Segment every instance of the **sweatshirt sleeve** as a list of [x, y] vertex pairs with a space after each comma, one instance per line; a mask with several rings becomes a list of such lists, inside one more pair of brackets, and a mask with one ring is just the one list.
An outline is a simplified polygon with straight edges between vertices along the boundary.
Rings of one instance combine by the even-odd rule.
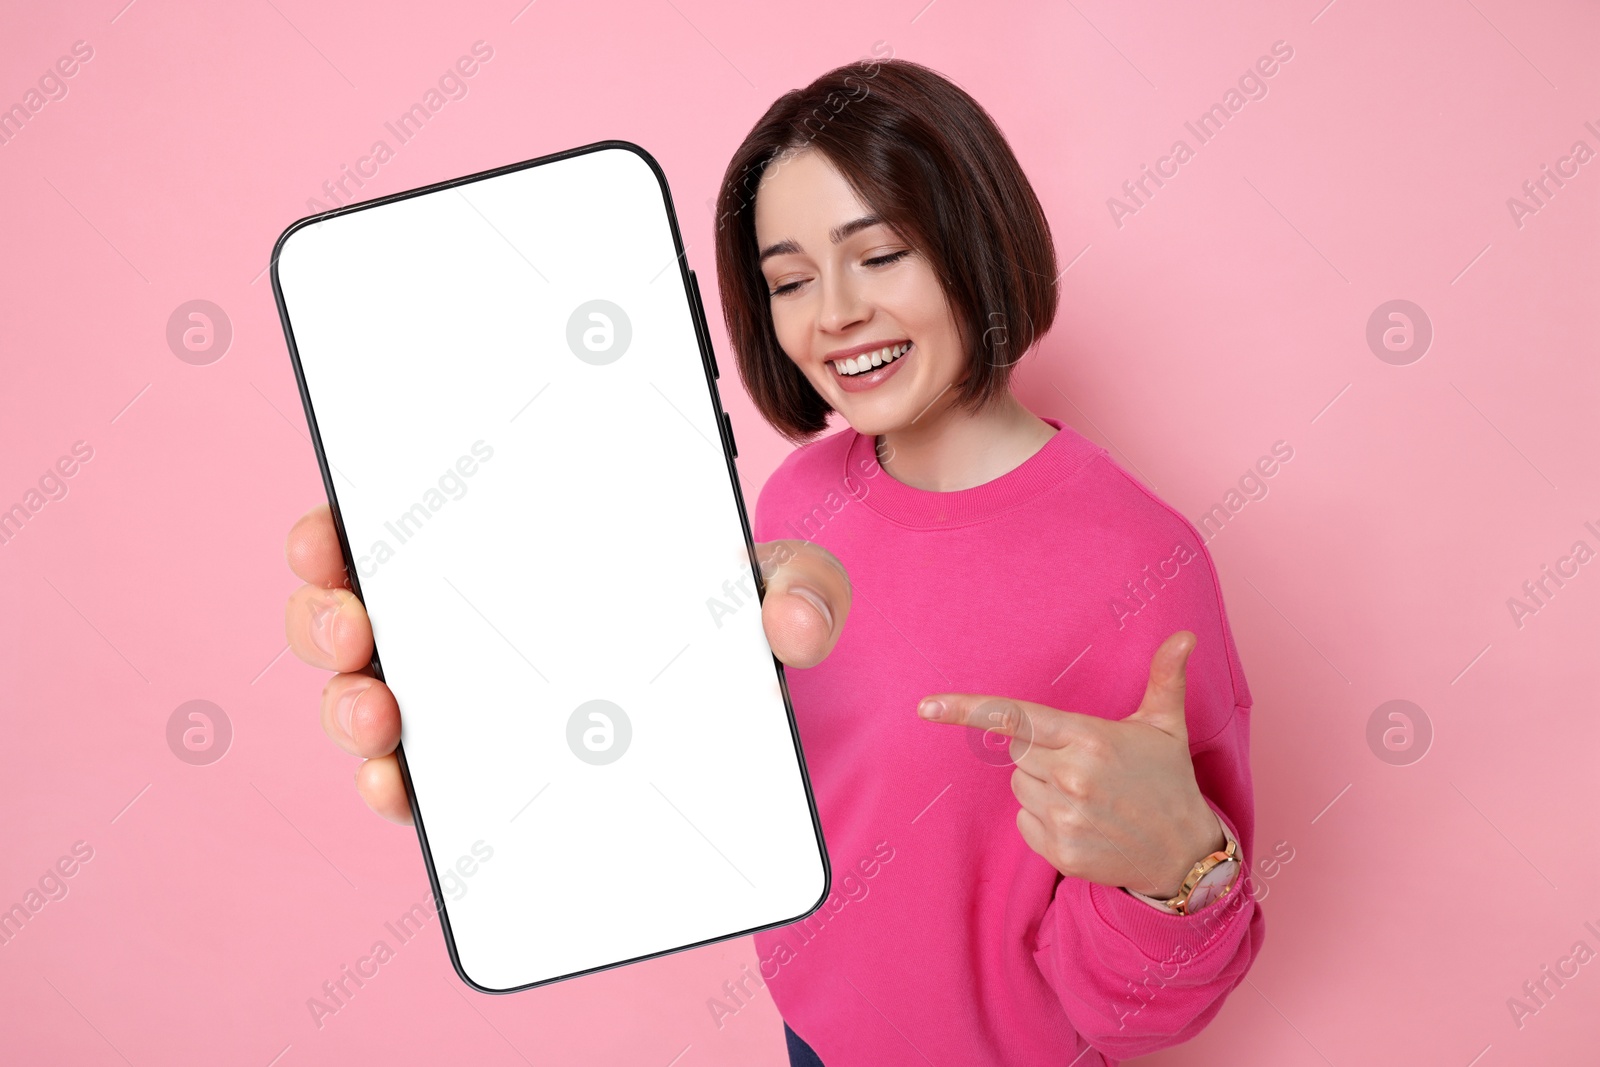
[[1197, 782], [1204, 797], [1239, 843], [1243, 870], [1227, 896], [1189, 917], [1164, 913], [1116, 888], [1062, 875], [1038, 929], [1034, 959], [1075, 1027], [1087, 1042], [1109, 1057], [1123, 1059], [1152, 1053], [1191, 1040], [1218, 1014], [1229, 992], [1242, 981], [1263, 944], [1265, 922], [1260, 906], [1252, 897], [1248, 871], [1253, 860], [1253, 812], [1248, 754], [1250, 707], [1237, 706], [1221, 732], [1191, 747]]

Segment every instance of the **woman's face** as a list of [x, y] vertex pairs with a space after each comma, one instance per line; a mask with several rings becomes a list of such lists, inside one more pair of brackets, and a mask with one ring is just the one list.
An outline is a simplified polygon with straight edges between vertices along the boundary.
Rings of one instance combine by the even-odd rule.
[[[755, 228], [776, 336], [782, 348], [820, 394], [859, 434], [876, 435], [931, 421], [953, 401], [967, 367], [960, 331], [930, 262], [884, 223], [872, 222], [873, 212], [859, 200], [844, 177], [821, 151], [809, 148], [775, 158], [764, 174], [755, 202]], [[879, 360], [876, 368], [846, 377], [847, 358], [862, 350], [867, 356], [853, 359], [855, 370]]]

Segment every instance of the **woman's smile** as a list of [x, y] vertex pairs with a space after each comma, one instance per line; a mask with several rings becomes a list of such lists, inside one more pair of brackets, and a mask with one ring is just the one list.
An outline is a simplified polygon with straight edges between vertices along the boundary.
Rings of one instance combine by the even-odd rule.
[[908, 341], [901, 343], [877, 348], [852, 358], [830, 359], [828, 364], [833, 371], [834, 379], [839, 388], [850, 393], [863, 392], [874, 388], [893, 377], [914, 351], [914, 343]]

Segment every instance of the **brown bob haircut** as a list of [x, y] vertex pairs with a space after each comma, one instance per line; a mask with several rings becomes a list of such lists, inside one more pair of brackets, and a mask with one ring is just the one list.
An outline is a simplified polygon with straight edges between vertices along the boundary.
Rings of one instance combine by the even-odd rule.
[[969, 369], [954, 402], [976, 411], [1007, 390], [1014, 365], [1051, 326], [1057, 306], [1056, 259], [1047, 219], [1013, 152], [993, 119], [969, 94], [933, 70], [911, 61], [890, 58], [845, 65], [779, 97], [750, 131], [726, 168], [717, 200], [716, 263], [723, 314], [742, 379], [763, 417], [790, 441], [801, 443], [823, 431], [832, 409], [780, 347], [773, 326], [768, 287], [760, 269], [754, 219], [755, 196], [768, 164], [783, 153], [816, 147], [842, 173], [862, 202], [932, 264], [968, 348]]

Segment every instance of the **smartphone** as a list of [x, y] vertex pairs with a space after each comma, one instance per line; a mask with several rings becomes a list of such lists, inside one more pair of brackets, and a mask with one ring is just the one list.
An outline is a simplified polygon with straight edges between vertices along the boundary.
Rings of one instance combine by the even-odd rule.
[[376, 646], [370, 670], [393, 690], [403, 715], [399, 758], [448, 953], [461, 979], [484, 993], [513, 992], [797, 921], [818, 909], [830, 890], [829, 864], [782, 667], [766, 641], [759, 608], [765, 589], [738, 480], [731, 421], [721, 408], [714, 351], [661, 166], [637, 144], [608, 140], [302, 218], [281, 233], [271, 258], [273, 290], [352, 588], [369, 612]]

